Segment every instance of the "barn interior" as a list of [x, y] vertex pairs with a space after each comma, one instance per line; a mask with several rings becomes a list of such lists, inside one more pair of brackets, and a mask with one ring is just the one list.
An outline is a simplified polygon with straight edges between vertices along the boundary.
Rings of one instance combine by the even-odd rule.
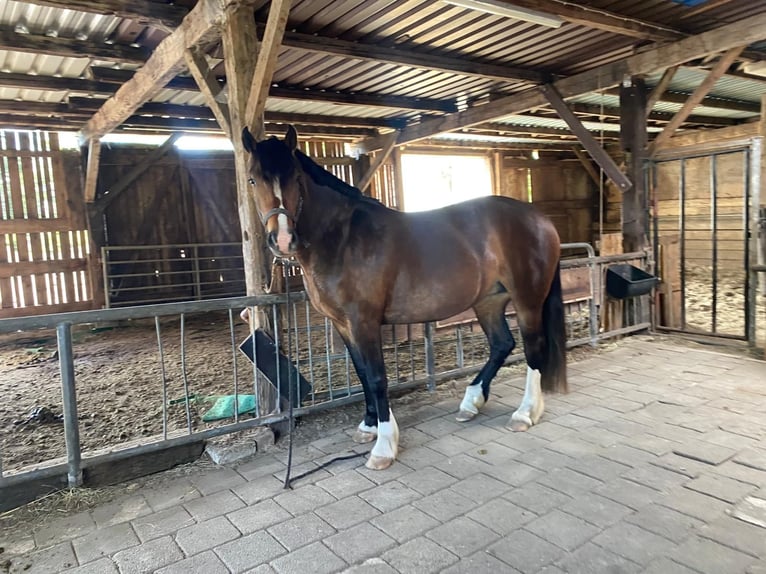
[[[301, 149], [326, 169], [393, 209], [405, 209], [428, 190], [406, 185], [406, 162], [427, 157], [480, 159], [492, 193], [534, 203], [554, 221], [570, 264], [566, 290], [574, 318], [569, 339], [586, 342], [650, 329], [739, 344], [756, 355], [766, 344], [766, 193], [763, 189], [766, 82], [766, 1], [762, 0], [311, 0], [29, 0], [0, 0], [0, 333], [58, 325], [55, 314], [110, 310], [117, 314], [87, 316], [98, 323], [130, 321], [137, 306], [194, 302], [200, 311], [229, 309], [204, 302], [300, 288], [300, 279], [281, 281], [262, 245], [261, 225], [248, 192], [240, 134], [243, 128], [282, 138], [288, 125], [296, 126]], [[0, 446], [0, 483], [17, 501], [50, 489], [50, 476], [58, 476], [55, 486], [81, 484], [70, 452], [62, 434], [44, 460], [15, 456], [11, 431]], [[606, 293], [607, 267], [624, 263], [660, 280], [651, 293], [623, 300]], [[145, 428], [116, 432], [102, 448], [161, 433], [163, 442], [173, 437], [173, 419], [164, 414]], [[19, 495], [21, 468], [55, 461], [31, 477], [44, 483]], [[430, 336], [429, 325], [390, 333], [393, 344]], [[103, 480], [104, 468], [85, 462], [85, 482]], [[188, 408], [176, 417], [181, 429], [199, 430]], [[439, 333], [472, 322], [463, 316], [435, 325]], [[417, 374], [434, 381], [427, 353]], [[3, 421], [19, 419], [17, 404], [7, 404]], [[62, 399], [58, 380], [45, 392]], [[109, 465], [115, 457], [99, 453], [98, 464]], [[326, 357], [337, 350], [329, 332]], [[190, 403], [188, 387], [173, 391]], [[461, 352], [453, 369], [466, 366]]]

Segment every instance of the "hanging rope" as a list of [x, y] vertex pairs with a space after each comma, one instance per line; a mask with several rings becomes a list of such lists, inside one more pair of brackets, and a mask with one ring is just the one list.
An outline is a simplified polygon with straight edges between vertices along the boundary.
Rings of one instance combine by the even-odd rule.
[[[291, 364], [287, 374], [288, 392], [288, 457], [283, 489], [292, 489], [292, 482], [308, 476], [325, 468], [336, 462], [348, 460], [359, 457], [364, 457], [368, 452], [358, 452], [348, 455], [335, 457], [317, 466], [292, 478], [291, 473], [293, 449], [293, 433], [295, 425], [294, 416], [294, 393], [292, 379], [293, 364]], [[289, 260], [282, 258], [281, 263], [284, 282], [284, 290], [287, 301], [287, 341], [286, 354], [288, 358], [292, 356], [291, 351], [292, 316], [290, 308], [290, 277], [287, 271], [291, 264]], [[300, 380], [296, 378], [296, 384]], [[297, 365], [295, 369], [297, 375]]]

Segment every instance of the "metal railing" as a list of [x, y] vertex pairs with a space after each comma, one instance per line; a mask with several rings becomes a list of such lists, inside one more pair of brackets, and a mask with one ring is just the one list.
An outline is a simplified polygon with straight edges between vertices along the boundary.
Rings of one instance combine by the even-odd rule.
[[[0, 451], [0, 489], [34, 479], [65, 476], [71, 487], [83, 483], [83, 469], [139, 454], [157, 451], [287, 419], [283, 401], [262, 394], [269, 388], [257, 359], [251, 365], [237, 349], [239, 339], [249, 334], [246, 326], [235, 321], [236, 313], [247, 306], [269, 318], [277, 353], [284, 350], [290, 363], [311, 385], [294, 413], [298, 416], [363, 399], [345, 347], [339, 347], [330, 323], [312, 310], [304, 291], [289, 296], [276, 294], [137, 306], [0, 320], [0, 334], [17, 333], [37, 334], [39, 329], [56, 329], [58, 370], [60, 374], [65, 461], [57, 461], [53, 452], [31, 469], [25, 461], [12, 460], [13, 469], [2, 469], [8, 458]], [[102, 382], [100, 372], [88, 379], [78, 372], [78, 364], [90, 364], [97, 359], [75, 349], [73, 326], [130, 325], [130, 347], [142, 343], [142, 373], [157, 372], [143, 394], [155, 394], [153, 425], [140, 435], [98, 445], [101, 451], [81, 446], [84, 440], [90, 446], [103, 429], [82, 426], [77, 407], [105, 400], [93, 389]], [[467, 376], [479, 371], [487, 359], [486, 338], [474, 322], [439, 328], [438, 324], [383, 326], [385, 360], [391, 389], [432, 388], [438, 382]], [[650, 328], [637, 312], [620, 329], [599, 332], [599, 314], [604, 268], [613, 262], [646, 260], [647, 253], [632, 253], [618, 256], [595, 257], [589, 244], [571, 244], [564, 248], [587, 250], [588, 257], [562, 260], [562, 269], [588, 268], [589, 286], [584, 296], [566, 303], [568, 346], [596, 344], [598, 340]], [[232, 417], [217, 422], [203, 423], [198, 412], [192, 412], [192, 403], [201, 399], [194, 390], [236, 397]], [[106, 341], [120, 343], [121, 332], [97, 330], [81, 348]], [[282, 380], [285, 376], [298, 394], [301, 390], [299, 378], [290, 376], [291, 369], [277, 368], [276, 390], [284, 389]], [[252, 392], [256, 408], [253, 413], [241, 413], [237, 402], [244, 391]], [[181, 363], [171, 374], [169, 354], [178, 353]], [[193, 338], [210, 333], [195, 352], [190, 345]], [[506, 365], [524, 360], [521, 348], [507, 360]], [[213, 356], [212, 342], [229, 350]], [[518, 342], [522, 341], [513, 317], [509, 320]], [[136, 357], [121, 358], [125, 370]], [[137, 418], [137, 412], [125, 412], [125, 417]], [[35, 394], [35, 384], [30, 382], [28, 393]], [[189, 325], [198, 320], [191, 336]], [[197, 377], [195, 369], [208, 368]], [[211, 365], [217, 376], [209, 375]], [[181, 398], [170, 398], [175, 391]], [[83, 438], [83, 429], [91, 434]]]
[[102, 267], [105, 290], [106, 307], [115, 307], [187, 300], [199, 300], [244, 295], [246, 291], [244, 276], [244, 265], [241, 243], [176, 244], [139, 246], [107, 246], [102, 248]]

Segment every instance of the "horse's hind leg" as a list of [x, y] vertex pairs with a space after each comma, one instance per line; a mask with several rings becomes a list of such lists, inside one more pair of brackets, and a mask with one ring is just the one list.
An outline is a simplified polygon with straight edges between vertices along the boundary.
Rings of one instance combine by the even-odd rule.
[[524, 351], [528, 367], [524, 394], [521, 404], [511, 417], [510, 424], [511, 429], [515, 431], [525, 431], [538, 422], [544, 412], [544, 401], [541, 389], [541, 370], [544, 356], [545, 339], [542, 328], [542, 309], [528, 309], [520, 311], [518, 315], [524, 344]]
[[473, 419], [489, 397], [490, 383], [504, 362], [515, 346], [515, 342], [505, 317], [505, 309], [510, 297], [505, 291], [488, 296], [474, 306], [477, 318], [488, 340], [490, 348], [490, 356], [487, 362], [471, 384], [467, 387], [456, 418], [460, 423]]

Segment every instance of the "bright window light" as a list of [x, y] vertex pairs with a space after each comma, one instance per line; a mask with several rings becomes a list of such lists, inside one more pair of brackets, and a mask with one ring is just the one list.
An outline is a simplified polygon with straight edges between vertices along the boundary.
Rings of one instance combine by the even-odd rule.
[[492, 194], [492, 181], [489, 160], [483, 156], [460, 156], [413, 154], [403, 153], [402, 158], [402, 166], [404, 205], [405, 211], [412, 212], [433, 209], [475, 198]]

